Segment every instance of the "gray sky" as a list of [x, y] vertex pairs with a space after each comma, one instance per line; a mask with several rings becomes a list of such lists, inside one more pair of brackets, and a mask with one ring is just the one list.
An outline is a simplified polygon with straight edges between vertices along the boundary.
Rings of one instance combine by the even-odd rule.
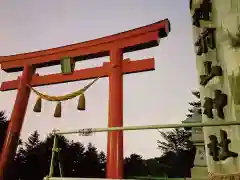
[[[114, 0], [90, 0], [86, 1], [80, 0], [21, 0], [10, 0], [1, 2], [0, 11], [0, 56], [39, 50], [66, 45], [93, 39], [117, 33], [152, 23], [167, 18], [171, 21], [172, 31], [166, 39], [162, 40], [160, 46], [151, 49], [125, 54], [123, 58], [141, 59], [155, 57], [155, 71], [128, 75], [124, 75], [124, 125], [145, 125], [156, 124], [179, 123], [186, 118], [187, 109], [189, 108], [188, 101], [192, 100], [191, 90], [198, 87], [196, 75], [194, 51], [193, 47], [191, 21], [188, 8], [188, 0], [124, 0], [120, 1]], [[89, 127], [107, 127], [108, 111], [108, 79], [106, 78], [98, 81], [86, 94], [87, 108], [85, 112], [76, 111], [77, 103], [77, 98], [63, 103], [63, 116], [60, 120], [53, 117], [55, 104], [50, 102], [44, 102], [43, 112], [38, 114], [32, 111], [37, 97], [32, 93], [30, 99], [21, 137], [25, 140], [36, 128], [40, 132], [41, 138], [45, 138], [47, 134], [54, 128], [66, 130]], [[155, 142], [160, 138], [156, 130], [124, 132], [124, 155], [127, 156], [133, 152], [138, 153], [145, 158], [157, 156], [160, 154]], [[88, 81], [70, 83], [36, 88], [51, 95], [60, 95], [74, 91], [86, 85]], [[90, 137], [81, 137], [77, 135], [66, 136], [69, 138], [83, 142], [85, 145], [90, 141], [100, 149], [105, 151], [107, 143], [106, 133], [98, 133]], [[0, 110], [6, 110], [8, 117], [10, 115], [16, 95], [16, 91], [0, 92]], [[109, 57], [105, 57], [88, 61], [77, 63], [76, 69], [99, 66], [105, 61], [109, 61]], [[60, 72], [60, 65], [36, 70], [41, 75]], [[15, 79], [20, 73], [9, 74], [1, 72], [1, 82]]]

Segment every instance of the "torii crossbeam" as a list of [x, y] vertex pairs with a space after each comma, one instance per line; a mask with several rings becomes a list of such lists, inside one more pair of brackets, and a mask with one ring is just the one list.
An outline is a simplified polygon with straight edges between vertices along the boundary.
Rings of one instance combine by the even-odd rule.
[[[29, 98], [30, 92], [30, 88], [26, 85], [39, 86], [54, 84], [90, 79], [98, 77], [109, 77], [109, 114], [108, 127], [119, 127], [123, 126], [123, 74], [133, 73], [154, 70], [154, 58], [135, 61], [128, 59], [123, 60], [123, 53], [135, 51], [144, 49], [154, 47], [159, 45], [159, 39], [167, 36], [170, 31], [170, 21], [166, 19], [156, 23], [128, 31], [113, 35], [85, 42], [52, 49], [16, 55], [6, 56], [1, 56], [0, 59], [1, 68], [6, 72], [12, 72], [23, 71], [21, 76], [17, 80], [2, 82], [0, 91], [5, 91], [18, 89], [16, 98], [9, 124], [3, 149], [1, 154], [0, 165], [0, 180], [3, 180], [4, 175], [9, 164], [12, 160], [15, 154]], [[60, 64], [60, 59], [64, 57], [69, 57], [77, 61], [100, 57], [110, 56], [110, 62], [106, 62], [100, 67], [91, 68], [76, 70], [71, 74], [64, 75], [63, 73], [44, 75], [42, 76], [35, 74], [35, 69], [38, 68]], [[107, 157], [107, 178], [118, 179], [122, 179], [123, 175], [123, 131], [117, 131], [115, 132], [108, 132]]]

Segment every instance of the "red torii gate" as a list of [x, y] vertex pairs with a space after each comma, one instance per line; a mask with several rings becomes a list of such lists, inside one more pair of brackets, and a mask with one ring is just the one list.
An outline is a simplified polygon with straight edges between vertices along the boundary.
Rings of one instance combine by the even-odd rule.
[[[133, 61], [129, 59], [123, 60], [123, 53], [154, 47], [159, 45], [159, 39], [167, 36], [170, 31], [170, 21], [166, 19], [156, 23], [128, 31], [113, 35], [89, 41], [61, 47], [40, 51], [16, 55], [6, 56], [0, 56], [1, 69], [7, 72], [12, 72], [23, 71], [22, 76], [15, 80], [3, 82], [0, 89], [2, 91], [18, 89], [16, 98], [6, 136], [3, 149], [1, 154], [0, 165], [0, 180], [3, 180], [4, 175], [9, 164], [13, 160], [16, 150], [21, 129], [24, 119], [30, 93], [30, 88], [26, 85], [28, 84], [34, 87], [39, 86], [69, 82], [90, 79], [98, 77], [109, 77], [109, 114], [108, 127], [123, 126], [123, 83], [122, 74], [134, 73], [152, 70], [154, 70], [154, 58], [151, 58], [138, 61]], [[65, 75], [61, 73], [40, 76], [34, 73], [36, 68], [60, 64], [60, 59], [64, 57], [71, 57], [76, 61], [100, 57], [110, 55], [110, 62], [106, 62], [100, 67], [98, 67], [76, 70], [71, 74]], [[108, 132], [107, 157], [107, 178], [121, 179], [123, 176], [123, 131], [117, 132]]]

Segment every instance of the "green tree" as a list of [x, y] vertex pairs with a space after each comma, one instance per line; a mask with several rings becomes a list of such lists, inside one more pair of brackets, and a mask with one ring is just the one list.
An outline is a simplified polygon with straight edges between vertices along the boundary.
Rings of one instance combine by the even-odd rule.
[[84, 172], [85, 172], [83, 177], [90, 178], [97, 178], [101, 176], [102, 172], [100, 162], [99, 156], [97, 150], [97, 148], [90, 143], [87, 145], [87, 149], [84, 154], [83, 165], [84, 163], [84, 169], [83, 167]]
[[8, 126], [8, 121], [6, 115], [5, 117], [5, 113], [4, 111], [0, 111], [0, 152], [1, 152], [4, 142], [6, 134], [6, 133]]
[[0, 122], [6, 122], [7, 121], [7, 117], [5, 116], [5, 112], [4, 111], [0, 111]]
[[192, 144], [190, 140], [189, 142], [189, 139], [191, 135], [189, 132], [184, 129], [173, 129], [172, 131], [162, 132], [164, 131], [159, 131], [160, 134], [163, 139], [162, 141], [158, 140], [157, 143], [158, 148], [165, 154], [169, 152], [173, 152], [176, 153], [180, 152], [184, 150], [188, 150], [190, 149]]
[[177, 158], [176, 154], [173, 152], [169, 152], [160, 157], [147, 160], [149, 171], [152, 177], [153, 176], [157, 177], [160, 176], [164, 176], [168, 175], [170, 177], [175, 175], [176, 173], [175, 174], [176, 169], [174, 167], [176, 166]]
[[64, 176], [73, 177], [80, 177], [84, 176], [84, 170], [83, 172], [84, 166], [83, 162], [84, 158], [84, 154], [85, 150], [84, 145], [79, 142], [75, 142], [71, 141], [68, 146], [67, 149], [63, 150], [60, 155], [61, 157], [59, 158], [62, 163]]
[[[43, 142], [39, 138], [39, 133], [35, 130], [30, 136], [25, 144], [25, 147], [20, 147], [18, 151], [17, 155], [15, 159], [15, 163], [16, 165], [14, 171], [18, 170], [17, 171], [17, 175], [18, 174], [14, 180], [18, 179], [29, 180], [33, 179], [37, 180], [41, 180], [46, 176], [49, 174], [50, 164], [52, 152], [54, 135], [50, 134]], [[58, 136], [58, 147], [61, 147], [63, 152], [67, 155], [66, 150], [68, 147], [68, 140], [66, 140], [66, 138], [62, 136]], [[57, 163], [54, 163], [54, 176], [59, 176], [58, 156], [53, 160]]]
[[106, 156], [104, 152], [102, 150], [99, 154], [100, 168], [101, 172], [100, 173], [100, 178], [105, 178], [106, 174]]
[[[86, 151], [82, 143], [77, 142], [69, 141], [63, 136], [57, 136], [58, 144], [58, 148], [61, 148], [60, 152], [56, 154], [54, 161], [54, 175], [52, 176], [58, 177], [60, 176], [59, 165], [59, 161], [61, 166], [64, 177], [105, 177], [105, 168], [106, 160], [104, 152], [98, 153], [96, 148], [90, 142], [88, 145]], [[54, 139], [54, 135], [50, 134], [43, 142], [39, 138], [39, 133], [35, 130], [28, 139], [26, 143], [24, 143], [25, 147], [20, 147], [17, 155], [15, 159], [15, 166], [11, 169], [13, 173], [9, 176], [8, 180], [15, 180], [19, 179], [28, 180], [33, 179], [37, 180], [41, 180], [49, 174], [50, 164], [52, 152], [52, 148]]]
[[18, 147], [18, 149], [16, 155], [14, 159], [14, 161], [11, 165], [9, 169], [9, 171], [7, 175], [6, 179], [11, 180], [17, 180], [21, 179], [23, 173], [25, 169], [24, 168], [26, 158], [25, 157], [25, 151], [23, 147], [23, 144], [20, 144]]
[[[4, 144], [5, 137], [6, 135], [9, 122], [9, 121], [5, 114], [5, 111], [0, 111], [0, 153]], [[19, 140], [19, 145], [23, 144], [22, 143], [22, 141], [20, 138]]]
[[44, 153], [43, 144], [40, 140], [39, 137], [39, 133], [36, 131], [34, 131], [29, 137], [26, 143], [25, 144], [25, 148], [20, 148], [20, 152], [18, 152], [18, 160], [20, 160], [22, 161], [18, 164], [22, 166], [21, 168], [22, 170], [19, 175], [22, 179], [27, 180], [33, 179], [38, 180], [42, 180], [45, 173], [45, 167], [46, 163], [44, 163], [46, 160]]
[[134, 153], [130, 155], [130, 157], [125, 158], [124, 163], [124, 174], [125, 178], [134, 178], [134, 176], [146, 176], [148, 173], [147, 165], [140, 155]]
[[[162, 141], [157, 141], [158, 148], [163, 152], [163, 156], [161, 158], [162, 160], [167, 159], [166, 164], [166, 165], [170, 165], [171, 168], [165, 169], [169, 172], [166, 173], [171, 177], [190, 177], [191, 174], [190, 171], [193, 166], [193, 164], [196, 152], [196, 148], [193, 144], [189, 139], [191, 135], [190, 131], [187, 131], [191, 129], [192, 128], [184, 128], [180, 129], [175, 129], [171, 131], [163, 132], [164, 131], [159, 131], [161, 136], [163, 139]], [[196, 101], [189, 102], [190, 107], [192, 108], [188, 109], [189, 113], [186, 117], [191, 118], [195, 112], [196, 113], [201, 114], [202, 112], [201, 108], [200, 93], [199, 91], [192, 91], [192, 94], [196, 97]], [[171, 161], [171, 164], [167, 163]], [[162, 163], [164, 162], [163, 160]]]
[[[23, 145], [21, 139], [19, 139], [19, 142], [17, 152], [13, 162], [11, 162], [6, 175], [6, 179], [11, 180], [13, 180], [18, 179], [20, 171], [22, 166], [21, 166], [23, 161], [22, 156], [23, 158], [22, 153], [23, 148], [22, 145]], [[9, 125], [9, 121], [6, 116], [5, 113], [5, 111], [0, 111], [0, 153], [1, 153], [4, 143], [7, 131], [8, 125]]]
[[198, 100], [190, 102], [189, 101], [189, 106], [190, 104], [191, 108], [187, 110], [190, 112], [185, 116], [189, 117], [193, 117], [192, 116], [195, 112], [199, 114], [202, 114], [201, 105], [200, 96], [200, 92], [198, 91], [192, 91], [192, 93], [196, 98]]
[[28, 140], [25, 144], [26, 150], [29, 151], [32, 149], [36, 149], [40, 144], [40, 141], [39, 136], [40, 136], [38, 132], [39, 131], [34, 131], [30, 136], [28, 139]]
[[161, 157], [169, 157], [164, 159], [167, 160], [162, 162], [162, 163], [171, 167], [166, 169], [166, 175], [167, 173], [169, 177], [190, 177], [191, 175], [191, 168], [193, 167], [193, 163], [196, 151], [196, 147], [193, 144], [189, 139], [191, 135], [192, 134], [188, 131], [184, 129], [172, 129], [174, 130], [165, 132], [159, 131], [163, 139], [163, 141], [157, 141], [158, 148], [163, 152], [163, 156]]

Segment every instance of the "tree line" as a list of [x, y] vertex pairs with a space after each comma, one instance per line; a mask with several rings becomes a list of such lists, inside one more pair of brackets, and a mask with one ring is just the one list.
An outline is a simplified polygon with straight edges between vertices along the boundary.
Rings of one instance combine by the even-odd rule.
[[[152, 177], [161, 177], [165, 176], [172, 177], [190, 177], [196, 150], [195, 146], [193, 144], [189, 139], [191, 133], [184, 129], [175, 129], [166, 132], [158, 131], [163, 140], [157, 141], [157, 145], [162, 154], [159, 151], [159, 156], [151, 159], [143, 159], [140, 155], [133, 153], [124, 159], [124, 178], [131, 178], [151, 176]], [[55, 159], [54, 170], [54, 176], [60, 176], [60, 166], [63, 177], [73, 177], [96, 178], [105, 178], [106, 174], [106, 156], [104, 152], [97, 149], [93, 144], [89, 143], [86, 147], [80, 142], [71, 141], [62, 136], [58, 136], [58, 146], [62, 149], [57, 155]], [[43, 141], [40, 140], [38, 131], [34, 131], [29, 137], [26, 142], [19, 141], [18, 149], [14, 161], [9, 168], [6, 180], [43, 180], [44, 176], [48, 176], [49, 172], [52, 150], [54, 136], [51, 134]], [[8, 124], [8, 120], [3, 111], [0, 111], [0, 149], [2, 149]], [[193, 102], [189, 104], [195, 108], [199, 106]]]

